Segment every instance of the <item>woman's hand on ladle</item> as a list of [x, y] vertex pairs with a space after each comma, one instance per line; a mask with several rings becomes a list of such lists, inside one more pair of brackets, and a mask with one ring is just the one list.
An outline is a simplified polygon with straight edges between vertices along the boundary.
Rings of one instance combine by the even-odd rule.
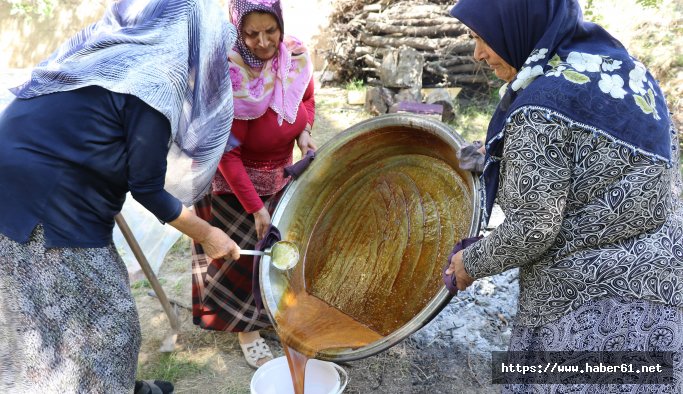
[[240, 256], [240, 248], [225, 232], [218, 228], [211, 226], [204, 239], [200, 241], [201, 244], [206, 255], [213, 259], [224, 258], [230, 258], [236, 261]]

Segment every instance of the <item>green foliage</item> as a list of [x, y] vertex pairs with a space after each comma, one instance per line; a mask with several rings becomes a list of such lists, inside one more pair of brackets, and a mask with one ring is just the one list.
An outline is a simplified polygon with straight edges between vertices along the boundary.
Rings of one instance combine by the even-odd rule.
[[11, 5], [11, 13], [15, 15], [22, 15], [30, 18], [34, 16], [44, 17], [51, 16], [53, 10], [57, 4], [58, 0], [1, 0]]
[[[141, 279], [131, 284], [131, 288], [134, 290], [145, 289], [151, 289], [152, 287], [150, 282], [146, 279]], [[166, 279], [162, 278], [158, 279], [160, 284], [163, 285], [166, 283]]]
[[151, 289], [151, 285], [149, 281], [146, 279], [142, 279], [135, 282], [131, 285], [131, 288], [135, 290], [142, 289]]
[[201, 372], [203, 365], [191, 360], [185, 355], [177, 353], [159, 353], [156, 360], [139, 365], [137, 379], [163, 380], [173, 382], [193, 376]]
[[365, 89], [364, 82], [362, 79], [353, 79], [346, 84], [345, 89], [348, 90], [355, 91], [359, 91]]
[[584, 5], [583, 11], [584, 19], [592, 22], [600, 24], [602, 21], [602, 17], [596, 13], [593, 0], [586, 0], [585, 7]]
[[671, 67], [683, 67], [683, 54], [678, 54], [680, 55], [675, 55], [675, 56], [672, 62]]
[[182, 235], [171, 248], [169, 251], [169, 254], [184, 254], [191, 246], [191, 242], [190, 238], [184, 235]]
[[485, 140], [488, 124], [491, 118], [499, 100], [497, 92], [494, 92], [489, 95], [480, 95], [471, 99], [460, 102], [456, 98], [456, 116], [454, 120], [448, 123], [468, 142], [477, 141], [475, 140], [484, 141]]
[[636, 0], [636, 3], [644, 7], [652, 8], [656, 8], [660, 6], [662, 1], [660, 0]]

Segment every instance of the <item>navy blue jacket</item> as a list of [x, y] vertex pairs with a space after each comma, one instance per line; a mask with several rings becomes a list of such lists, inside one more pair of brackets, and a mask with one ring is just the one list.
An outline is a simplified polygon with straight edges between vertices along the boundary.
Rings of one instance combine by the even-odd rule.
[[182, 209], [182, 203], [163, 189], [166, 169], [166, 159], [171, 135], [169, 122], [163, 115], [135, 96], [115, 93], [95, 85], [66, 92], [55, 93], [28, 99], [15, 99], [0, 115], [0, 233], [20, 243], [27, 242], [34, 227], [40, 223], [44, 226], [47, 247], [102, 247], [111, 244], [115, 215], [121, 211], [126, 194], [129, 190], [134, 198], [164, 222], [172, 221], [178, 217]]

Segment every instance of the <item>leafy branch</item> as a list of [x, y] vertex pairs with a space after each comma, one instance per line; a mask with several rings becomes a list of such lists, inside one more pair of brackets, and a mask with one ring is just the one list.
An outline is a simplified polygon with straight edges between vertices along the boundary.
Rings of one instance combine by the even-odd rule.
[[43, 17], [52, 15], [53, 10], [57, 4], [58, 0], [0, 0], [11, 5], [11, 13], [14, 15], [20, 15], [28, 17], [37, 16]]
[[636, 3], [644, 7], [650, 8], [654, 8], [658, 7], [661, 3], [661, 0], [636, 0]]

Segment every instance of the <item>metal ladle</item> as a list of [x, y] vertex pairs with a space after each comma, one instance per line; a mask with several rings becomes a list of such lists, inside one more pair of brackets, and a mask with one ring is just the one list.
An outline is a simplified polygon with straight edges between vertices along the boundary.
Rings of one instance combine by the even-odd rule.
[[281, 270], [288, 270], [294, 267], [298, 263], [300, 256], [297, 245], [289, 241], [278, 241], [269, 248], [264, 251], [250, 250], [240, 250], [240, 255], [259, 255], [261, 256], [266, 255], [270, 256], [273, 266]]

